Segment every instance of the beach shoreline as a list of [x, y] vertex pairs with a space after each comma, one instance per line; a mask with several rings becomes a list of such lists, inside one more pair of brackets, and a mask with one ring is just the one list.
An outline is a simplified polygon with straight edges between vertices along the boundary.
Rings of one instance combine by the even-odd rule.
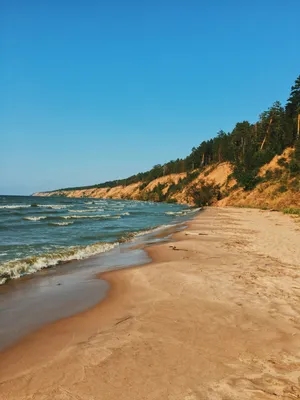
[[0, 366], [0, 389], [5, 399], [116, 399], [233, 399], [238, 398], [253, 399], [290, 398], [299, 394], [300, 366], [300, 330], [298, 297], [300, 252], [299, 245], [300, 241], [299, 227], [288, 217], [276, 212], [245, 209], [211, 208], [205, 210], [186, 224], [186, 229], [175, 234], [170, 241], [153, 245], [146, 249], [152, 261], [148, 264], [99, 274], [99, 278], [108, 281], [110, 288], [104, 300], [88, 310], [45, 326], [1, 353]]
[[160, 226], [135, 236], [130, 240], [122, 242], [116, 247], [108, 251], [80, 260], [75, 260], [56, 266], [47, 268], [30, 275], [25, 275], [18, 279], [14, 279], [0, 286], [0, 300], [1, 306], [0, 325], [4, 328], [0, 329], [0, 352], [14, 345], [26, 336], [51, 323], [83, 312], [97, 305], [105, 298], [109, 288], [108, 282], [101, 278], [101, 273], [137, 266], [142, 266], [152, 261], [146, 253], [146, 248], [161, 241], [167, 241], [173, 233], [183, 230], [186, 225], [184, 221], [177, 224]]

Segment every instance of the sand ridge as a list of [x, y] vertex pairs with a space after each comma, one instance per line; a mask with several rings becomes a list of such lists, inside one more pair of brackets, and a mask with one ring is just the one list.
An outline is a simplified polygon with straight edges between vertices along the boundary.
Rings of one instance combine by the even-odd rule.
[[149, 265], [106, 273], [102, 276], [111, 283], [111, 290], [107, 299], [93, 309], [45, 327], [1, 354], [0, 363], [0, 387], [1, 399], [9, 400], [16, 399], [80, 399], [84, 400], [109, 399], [139, 400], [144, 399], [196, 400], [201, 399], [217, 400], [242, 399], [300, 399], [300, 228], [289, 217], [276, 212], [228, 208], [210, 208], [199, 214], [184, 231], [175, 235], [173, 241], [156, 245], [148, 249], [153, 262]]

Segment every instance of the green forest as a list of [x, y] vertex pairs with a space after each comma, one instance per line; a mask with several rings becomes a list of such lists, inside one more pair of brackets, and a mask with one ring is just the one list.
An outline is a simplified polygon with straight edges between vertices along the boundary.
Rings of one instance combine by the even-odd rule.
[[300, 174], [300, 74], [291, 88], [290, 96], [284, 106], [278, 100], [266, 111], [261, 113], [257, 122], [253, 124], [247, 121], [237, 122], [232, 132], [225, 132], [221, 130], [214, 138], [203, 142], [197, 147], [192, 148], [191, 153], [184, 159], [172, 160], [163, 165], [157, 164], [151, 170], [131, 176], [125, 179], [110, 181], [90, 186], [66, 188], [61, 190], [72, 190], [94, 188], [105, 188], [141, 182], [144, 187], [151, 181], [159, 177], [174, 173], [188, 172], [187, 180], [192, 179], [194, 170], [203, 168], [210, 164], [228, 161], [234, 165], [233, 175], [239, 186], [247, 190], [252, 189], [258, 182], [257, 173], [260, 167], [271, 160], [275, 155], [281, 154], [286, 147], [295, 147], [294, 157], [289, 162], [287, 166], [291, 174]]

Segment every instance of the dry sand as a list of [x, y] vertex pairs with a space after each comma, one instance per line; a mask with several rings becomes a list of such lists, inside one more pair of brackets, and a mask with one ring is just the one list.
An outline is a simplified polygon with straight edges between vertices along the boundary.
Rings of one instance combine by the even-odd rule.
[[155, 399], [185, 400], [208, 399], [300, 399], [300, 226], [287, 216], [274, 212], [244, 209], [224, 209], [212, 208], [206, 210], [190, 223], [188, 229], [174, 236], [173, 242], [156, 245], [148, 249], [153, 262], [146, 266], [107, 273], [102, 276], [112, 284], [108, 299], [92, 309], [73, 317], [50, 324], [1, 354], [0, 367], [0, 399], [103, 400], [115, 399], [130, 400]]

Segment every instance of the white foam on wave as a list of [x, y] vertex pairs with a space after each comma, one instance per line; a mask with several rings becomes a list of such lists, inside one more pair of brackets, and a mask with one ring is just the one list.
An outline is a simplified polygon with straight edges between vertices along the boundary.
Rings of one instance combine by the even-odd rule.
[[92, 204], [99, 204], [104, 205], [102, 204], [107, 204], [107, 201], [105, 200], [100, 200], [96, 201], [91, 201], [85, 202], [83, 203], [88, 205]]
[[164, 213], [167, 215], [174, 215], [183, 216], [188, 215], [192, 213], [194, 213], [201, 210], [201, 208], [195, 208], [193, 209], [189, 209], [178, 211], [168, 211]]
[[[56, 218], [65, 219], [116, 219], [120, 219], [121, 215], [113, 215], [109, 214], [97, 215], [80, 215], [72, 214], [74, 215], [59, 216], [55, 217], [53, 216], [47, 217], [49, 216], [31, 216], [23, 217], [24, 220], [33, 221], [38, 221], [49, 218], [50, 219]], [[68, 222], [64, 223], [57, 223], [57, 225], [66, 225], [67, 223]], [[123, 213], [122, 215], [129, 215], [129, 213]]]
[[169, 211], [164, 213], [167, 215], [171, 215], [180, 216], [185, 216], [191, 213], [188, 211], [181, 211], [173, 212]]
[[27, 217], [23, 217], [24, 220], [35, 221], [39, 221], [47, 218], [47, 216], [29, 216]]
[[32, 206], [30, 205], [19, 205], [15, 204], [17, 205], [2, 205], [1, 204], [0, 209], [13, 209], [28, 208]]
[[191, 214], [192, 213], [200, 211], [202, 208], [200, 207], [198, 208], [196, 208], [190, 209]]
[[162, 225], [146, 230], [144, 230], [134, 233], [134, 236], [141, 236], [153, 233], [159, 231], [171, 228], [178, 226], [178, 224], [164, 224], [166, 225]]
[[28, 208], [33, 207], [31, 208], [37, 207], [42, 208], [59, 209], [63, 209], [67, 207], [66, 205], [45, 204], [44, 204], [16, 204], [12, 205], [0, 205], [0, 209], [17, 209]]
[[116, 219], [120, 218], [120, 215], [116, 215], [114, 216], [110, 214], [98, 215], [77, 215], [76, 214], [72, 215], [62, 216], [59, 218], [68, 219], [105, 219], [107, 218]]
[[80, 213], [89, 212], [96, 212], [100, 211], [98, 212], [104, 211], [103, 208], [94, 207], [92, 208], [82, 210], [78, 209], [68, 209], [68, 212]]
[[35, 206], [43, 208], [58, 209], [63, 209], [67, 208], [67, 205], [62, 205], [44, 204], [46, 205], [42, 204], [38, 204]]
[[66, 226], [71, 225], [75, 222], [53, 222], [51, 223], [50, 224], [50, 225], [59, 226]]
[[74, 260], [84, 259], [94, 255], [108, 251], [119, 245], [119, 243], [107, 243], [100, 242], [85, 246], [74, 246], [52, 253], [21, 259], [16, 259], [0, 265], [0, 285], [5, 283], [8, 279], [17, 279], [24, 275], [32, 274], [42, 269], [51, 267], [63, 262]]

